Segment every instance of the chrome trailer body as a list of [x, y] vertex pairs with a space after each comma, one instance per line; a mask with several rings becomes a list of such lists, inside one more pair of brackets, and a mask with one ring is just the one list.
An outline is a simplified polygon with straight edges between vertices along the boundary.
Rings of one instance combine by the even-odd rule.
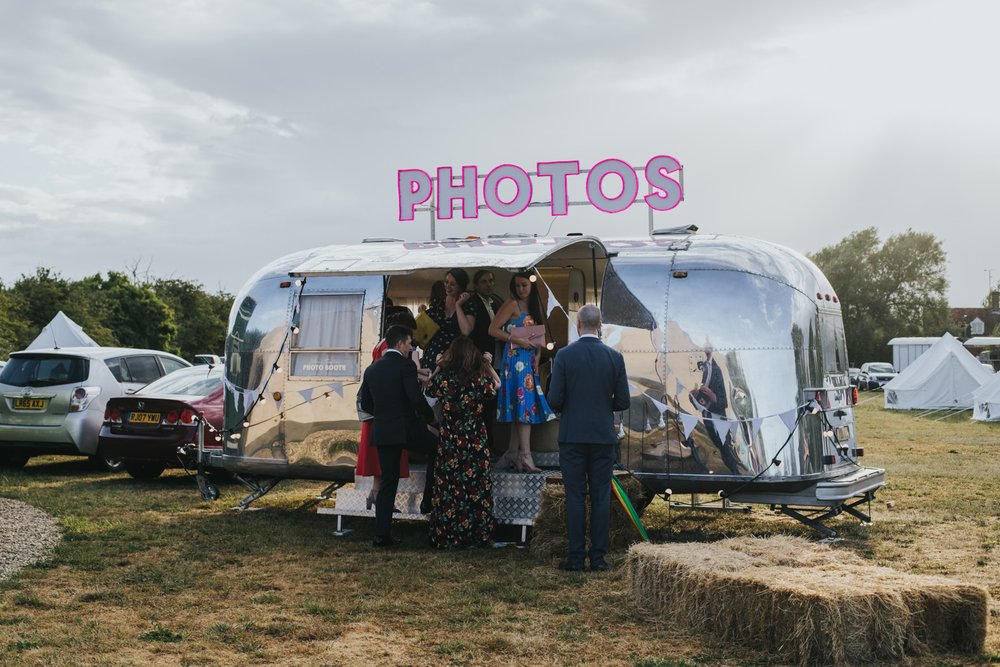
[[[594, 237], [465, 239], [406, 243], [394, 241], [319, 248], [283, 257], [258, 272], [238, 294], [230, 318], [226, 352], [226, 412], [223, 466], [239, 475], [326, 480], [333, 486], [353, 482], [360, 429], [355, 404], [361, 377], [381, 334], [384, 297], [414, 309], [428, 300], [431, 284], [452, 267], [493, 269], [499, 287], [517, 270], [536, 271], [544, 303], [549, 305], [548, 337], [558, 348], [573, 342], [576, 310], [585, 303], [599, 303], [604, 315], [603, 340], [624, 354], [632, 393], [630, 408], [618, 415], [621, 466], [631, 471], [653, 493], [723, 493], [736, 500], [786, 506], [839, 508], [871, 494], [885, 482], [883, 472], [859, 465], [841, 308], [829, 282], [808, 259], [786, 248], [750, 238], [681, 233], [633, 240], [600, 240]], [[693, 391], [701, 382], [708, 347], [724, 386], [725, 406], [711, 413], [695, 401]], [[533, 447], [540, 462], [557, 463], [556, 421], [533, 429]], [[494, 440], [506, 443], [505, 425], [498, 425]], [[551, 353], [540, 364], [545, 384]]]
[[[601, 297], [606, 342], [623, 352], [633, 390], [632, 405], [622, 418], [621, 463], [655, 492], [692, 493], [721, 493], [735, 500], [782, 504], [782, 498], [823, 507], [866, 494], [884, 484], [883, 470], [863, 469], [859, 462], [846, 348], [839, 301], [825, 276], [806, 258], [786, 248], [755, 239], [704, 235], [605, 242], [614, 256]], [[702, 381], [707, 348], [720, 374], [725, 399], [709, 412], [696, 402], [692, 392]], [[855, 480], [853, 484], [830, 483], [840, 478]]]

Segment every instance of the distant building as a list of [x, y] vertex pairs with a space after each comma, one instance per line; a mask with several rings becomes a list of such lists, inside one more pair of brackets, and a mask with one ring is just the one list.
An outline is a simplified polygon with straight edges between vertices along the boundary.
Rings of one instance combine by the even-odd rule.
[[955, 330], [959, 332], [958, 337], [963, 340], [973, 336], [991, 335], [1000, 324], [1000, 310], [978, 307], [980, 308], [954, 308], [950, 309], [951, 320], [958, 325]]

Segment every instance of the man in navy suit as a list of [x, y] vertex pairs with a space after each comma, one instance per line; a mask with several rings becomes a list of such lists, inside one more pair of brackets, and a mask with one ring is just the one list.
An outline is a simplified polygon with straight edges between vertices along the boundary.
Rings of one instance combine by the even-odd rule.
[[591, 569], [597, 571], [607, 570], [606, 554], [608, 550], [612, 474], [618, 442], [613, 413], [629, 408], [630, 398], [624, 359], [620, 353], [602, 343], [599, 337], [601, 322], [601, 312], [595, 305], [584, 305], [576, 315], [580, 339], [558, 352], [555, 358], [547, 399], [551, 407], [561, 414], [559, 432], [560, 465], [565, 489], [568, 538], [568, 559], [560, 564], [561, 569], [579, 571], [584, 569], [585, 543], [585, 492], [589, 486], [591, 518], [589, 559]]
[[391, 535], [391, 519], [399, 480], [401, 456], [403, 448], [428, 456], [427, 472], [421, 509], [429, 508], [436, 446], [436, 441], [425, 426], [436, 421], [433, 411], [420, 391], [416, 366], [409, 358], [413, 348], [412, 330], [402, 326], [391, 326], [386, 333], [387, 349], [381, 358], [366, 369], [359, 394], [362, 409], [373, 415], [371, 439], [376, 447], [382, 472], [381, 485], [376, 498], [376, 520], [373, 544], [379, 547], [391, 547], [397, 542]]

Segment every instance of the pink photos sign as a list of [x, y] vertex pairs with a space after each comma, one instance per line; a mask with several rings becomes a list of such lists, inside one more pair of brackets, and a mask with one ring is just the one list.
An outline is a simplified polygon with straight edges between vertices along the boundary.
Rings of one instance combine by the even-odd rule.
[[[421, 169], [403, 169], [398, 171], [399, 221], [412, 221], [417, 207], [427, 202], [436, 194], [434, 206], [438, 219], [447, 220], [453, 218], [453, 210], [461, 210], [463, 219], [477, 218], [481, 200], [486, 208], [499, 216], [512, 217], [521, 213], [531, 205], [537, 187], [542, 194], [546, 188], [552, 216], [568, 215], [570, 179], [582, 176], [579, 161], [538, 162], [532, 175], [517, 165], [503, 164], [494, 168], [483, 177], [476, 166], [463, 166], [457, 178], [451, 166], [437, 167], [435, 179]], [[639, 191], [639, 175], [633, 167], [620, 159], [604, 159], [585, 172], [586, 199], [597, 209], [610, 213], [623, 212], [635, 202]], [[681, 171], [681, 164], [672, 156], [658, 155], [649, 160], [642, 172], [650, 193], [641, 198], [653, 210], [666, 211], [676, 207], [682, 199], [682, 185], [669, 175]], [[621, 192], [607, 196], [604, 184], [608, 177], [619, 182]], [[503, 198], [499, 191], [505, 180], [511, 183], [505, 188], [514, 195]]]

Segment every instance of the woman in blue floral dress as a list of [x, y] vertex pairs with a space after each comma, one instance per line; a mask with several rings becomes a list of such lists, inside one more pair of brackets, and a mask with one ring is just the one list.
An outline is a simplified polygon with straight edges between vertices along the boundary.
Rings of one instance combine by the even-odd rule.
[[543, 323], [541, 305], [536, 286], [530, 273], [517, 273], [511, 278], [510, 291], [511, 296], [496, 313], [489, 330], [491, 336], [505, 342], [500, 373], [500, 389], [498, 395], [497, 422], [511, 423], [508, 449], [496, 464], [496, 468], [514, 468], [521, 472], [539, 472], [533, 461], [530, 446], [531, 425], [545, 422], [555, 417], [546, 400], [537, 373], [538, 351], [540, 345], [511, 334], [512, 329]]
[[430, 540], [435, 547], [445, 549], [490, 545], [494, 523], [490, 456], [483, 412], [485, 403], [496, 395], [499, 379], [491, 364], [491, 356], [480, 352], [471, 339], [459, 335], [444, 353], [437, 371], [428, 383], [428, 394], [438, 399], [442, 409], [440, 439], [434, 473], [432, 508], [430, 515]]

